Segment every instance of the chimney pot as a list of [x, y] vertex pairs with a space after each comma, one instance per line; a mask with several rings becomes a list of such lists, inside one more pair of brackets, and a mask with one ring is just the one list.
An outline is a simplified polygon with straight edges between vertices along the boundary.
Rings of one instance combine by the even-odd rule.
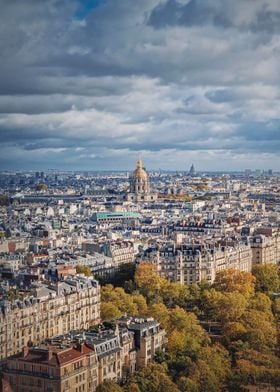
[[28, 346], [24, 346], [22, 350], [23, 355], [24, 359], [28, 354], [29, 350]]
[[52, 350], [49, 346], [48, 348], [48, 361], [51, 360], [52, 356]]

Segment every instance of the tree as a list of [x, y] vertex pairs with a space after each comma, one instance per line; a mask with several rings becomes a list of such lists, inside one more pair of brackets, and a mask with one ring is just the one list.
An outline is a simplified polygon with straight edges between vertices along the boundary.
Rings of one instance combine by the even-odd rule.
[[256, 291], [259, 291], [267, 293], [278, 292], [280, 289], [280, 284], [279, 269], [280, 268], [275, 265], [271, 264], [266, 264], [262, 265], [257, 265], [253, 266], [252, 270], [252, 274], [253, 274], [256, 280]]
[[158, 296], [160, 292], [162, 287], [169, 283], [166, 279], [159, 276], [154, 265], [150, 263], [142, 263], [136, 268], [135, 278], [135, 282], [140, 291], [148, 300], [152, 300], [154, 297]]
[[280, 359], [273, 354], [269, 353], [262, 353], [256, 350], [249, 349], [242, 351], [237, 354], [236, 371], [244, 386], [250, 384], [258, 385], [263, 382], [271, 384], [275, 386], [279, 386], [280, 374]]
[[238, 292], [225, 292], [217, 303], [216, 312], [217, 318], [220, 322], [224, 323], [230, 321], [238, 321], [244, 313], [246, 309], [247, 301], [243, 295]]
[[97, 387], [96, 392], [123, 392], [123, 389], [117, 384], [113, 381], [111, 380], [107, 380], [105, 381]]
[[8, 206], [10, 204], [10, 200], [8, 196], [4, 194], [0, 194], [0, 206]]
[[111, 303], [105, 302], [101, 302], [100, 308], [101, 318], [103, 320], [111, 320], [115, 318], [119, 317], [123, 314], [122, 313], [118, 308], [118, 307]]
[[169, 326], [169, 311], [167, 308], [164, 304], [160, 303], [161, 304], [153, 304], [149, 307], [148, 314], [150, 316], [155, 318], [161, 324], [163, 328], [167, 330]]
[[206, 363], [214, 374], [216, 378], [219, 383], [220, 389], [225, 384], [227, 379], [230, 374], [231, 368], [230, 357], [228, 352], [222, 345], [218, 344], [214, 344], [213, 346], [206, 346], [201, 348], [198, 357]]
[[246, 309], [247, 303], [247, 299], [241, 293], [237, 292], [227, 292], [223, 293], [212, 288], [212, 289], [204, 291], [202, 295], [202, 300], [201, 307], [205, 314], [209, 319], [219, 321], [223, 323], [226, 323], [230, 321], [237, 321], [242, 316]]
[[240, 340], [245, 336], [246, 330], [245, 326], [241, 323], [243, 322], [228, 322], [223, 325], [223, 336], [228, 345], [230, 345], [230, 342]]
[[131, 383], [127, 386], [126, 391], [129, 392], [141, 392], [137, 384], [135, 383]]
[[135, 293], [131, 295], [126, 293], [123, 288], [119, 287], [115, 287], [110, 284], [102, 287], [101, 292], [101, 298], [103, 306], [101, 308], [102, 315], [115, 314], [117, 318], [117, 316], [125, 313], [132, 316], [145, 316], [147, 313], [147, 304], [145, 298], [140, 294]]
[[[182, 332], [174, 330], [169, 336], [167, 345], [168, 353], [170, 356], [170, 362], [172, 362], [172, 368], [177, 367], [176, 373], [178, 373], [179, 369], [185, 369], [186, 365], [188, 365], [188, 360], [195, 358], [201, 346], [201, 341], [195, 336]], [[184, 366], [178, 365], [178, 364], [184, 361]]]
[[217, 392], [221, 391], [221, 386], [218, 378], [215, 373], [207, 363], [203, 360], [202, 359], [198, 359], [197, 361], [193, 363], [191, 371], [190, 370], [191, 375], [191, 379], [197, 386], [198, 384], [198, 390], [201, 391], [213, 392]]
[[194, 313], [183, 311], [185, 310], [177, 306], [176, 308], [170, 310], [170, 315], [168, 331], [176, 330], [184, 332], [196, 337], [201, 342], [205, 340], [206, 334], [203, 328], [199, 324], [197, 318]]
[[47, 191], [48, 188], [46, 184], [42, 183], [40, 183], [36, 186], [36, 190], [39, 191]]
[[145, 297], [143, 295], [139, 294], [133, 294], [132, 296], [132, 300], [135, 305], [136, 305], [137, 309], [137, 315], [141, 316], [145, 316], [147, 313], [148, 309]]
[[91, 270], [89, 266], [81, 265], [77, 265], [76, 268], [76, 272], [79, 274], [83, 274], [88, 277], [92, 276], [92, 274]]
[[267, 295], [260, 292], [258, 292], [250, 299], [248, 307], [249, 309], [253, 309], [264, 312], [272, 319], [273, 318], [272, 309], [272, 302], [270, 299]]
[[166, 373], [167, 369], [165, 366], [158, 364], [150, 364], [140, 371], [136, 372], [132, 379], [132, 384], [137, 384], [138, 388], [139, 388], [140, 392], [179, 392], [179, 390]]
[[237, 270], [233, 269], [227, 269], [217, 273], [215, 281], [213, 287], [217, 290], [223, 292], [233, 292], [235, 291], [240, 293], [247, 297], [249, 297], [254, 293], [255, 277], [250, 273]]
[[213, 288], [206, 290], [202, 293], [201, 300], [201, 306], [200, 304], [201, 309], [207, 317], [208, 318], [212, 320], [217, 320], [218, 318], [217, 309], [219, 306], [220, 302], [223, 297], [223, 294], [219, 291], [218, 291]]
[[251, 347], [257, 350], [262, 351], [268, 351], [275, 348], [277, 341], [277, 331], [275, 323], [271, 320], [270, 316], [263, 312], [254, 309], [250, 309], [244, 314], [242, 322], [246, 330], [244, 337], [244, 341], [248, 342]]
[[274, 314], [277, 320], [280, 321], [280, 297], [276, 298], [275, 298], [272, 305], [273, 311]]
[[182, 376], [182, 378], [181, 376], [177, 382], [177, 386], [178, 385], [180, 391], [185, 392], [200, 392], [199, 387], [197, 383], [188, 377]]
[[169, 307], [174, 306], [174, 304], [178, 304], [179, 300], [180, 293], [180, 289], [181, 285], [174, 283], [167, 282], [167, 284], [162, 286], [160, 290], [160, 294], [166, 306]]
[[167, 347], [173, 361], [179, 357], [194, 357], [200, 348], [202, 344], [208, 342], [208, 338], [204, 329], [200, 326], [196, 316], [192, 313], [184, 311], [184, 309], [177, 307], [173, 308], [175, 309], [170, 309], [169, 314], [169, 322], [167, 328], [168, 336], [168, 340]]

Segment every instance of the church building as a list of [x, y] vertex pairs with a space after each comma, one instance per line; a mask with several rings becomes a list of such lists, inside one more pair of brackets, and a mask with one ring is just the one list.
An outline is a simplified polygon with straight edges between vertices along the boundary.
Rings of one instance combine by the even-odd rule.
[[137, 162], [137, 168], [133, 172], [130, 178], [130, 188], [129, 193], [127, 193], [125, 197], [127, 201], [138, 202], [149, 202], [157, 200], [157, 193], [152, 193], [150, 187], [150, 183], [148, 174], [142, 165], [142, 161], [139, 159]]

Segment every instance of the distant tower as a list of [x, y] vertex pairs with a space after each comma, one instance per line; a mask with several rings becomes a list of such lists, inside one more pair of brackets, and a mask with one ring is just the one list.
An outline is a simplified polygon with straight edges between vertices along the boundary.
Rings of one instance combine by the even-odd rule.
[[196, 172], [195, 173], [195, 168], [193, 163], [190, 168], [189, 174], [192, 176], [194, 176]]

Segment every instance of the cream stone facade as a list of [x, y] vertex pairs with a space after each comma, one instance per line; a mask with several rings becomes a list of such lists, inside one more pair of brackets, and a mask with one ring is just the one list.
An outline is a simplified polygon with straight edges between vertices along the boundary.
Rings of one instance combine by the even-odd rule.
[[[260, 227], [255, 230], [255, 235], [262, 235], [269, 239], [267, 240], [269, 241], [253, 242], [252, 247], [254, 248], [253, 255], [254, 261], [262, 261], [280, 265], [280, 227]], [[274, 244], [274, 251], [268, 249]], [[260, 251], [259, 258], [257, 260], [257, 251]], [[263, 250], [268, 247], [267, 251]], [[257, 246], [261, 243], [261, 246]], [[270, 260], [272, 261], [265, 261]]]
[[97, 281], [87, 278], [77, 277], [50, 285], [44, 285], [34, 290], [33, 295], [22, 298], [17, 298], [12, 301], [3, 301], [0, 304], [0, 360], [17, 353], [21, 351], [23, 347], [31, 343], [35, 344], [40, 342], [44, 339], [63, 334], [76, 329], [87, 328], [100, 322], [100, 287]]
[[270, 237], [267, 237], [261, 234], [259, 234], [254, 236], [252, 242], [251, 247], [252, 245], [253, 259], [253, 264], [276, 264], [277, 258], [277, 252], [274, 239]]
[[252, 265], [252, 251], [249, 244], [240, 243], [234, 246], [220, 247], [211, 247], [203, 245], [191, 245], [183, 244], [179, 245], [171, 244], [167, 244], [156, 249], [147, 249], [143, 257], [143, 261], [152, 261], [156, 266], [157, 270], [160, 275], [169, 279], [169, 280], [183, 284], [194, 284], [205, 280], [210, 283], [214, 282], [217, 272], [226, 269], [237, 269], [243, 271], [250, 272]]

